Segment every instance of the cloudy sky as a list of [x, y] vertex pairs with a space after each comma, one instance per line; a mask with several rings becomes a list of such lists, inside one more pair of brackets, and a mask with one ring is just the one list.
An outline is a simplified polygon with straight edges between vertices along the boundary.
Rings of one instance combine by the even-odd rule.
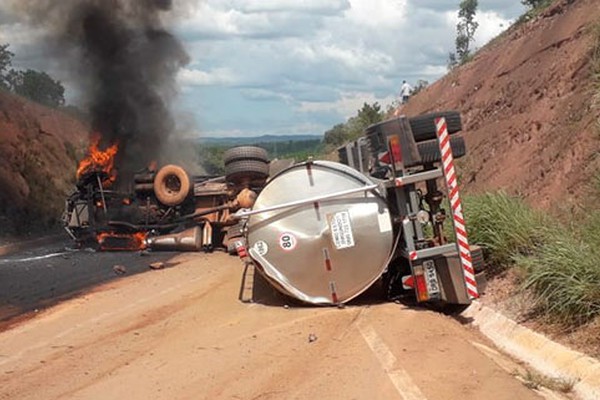
[[[353, 115], [364, 102], [389, 105], [397, 96], [402, 79], [414, 84], [419, 78], [433, 82], [445, 73], [448, 54], [453, 48], [459, 0], [197, 0], [180, 4], [175, 0], [175, 17], [169, 22], [175, 32], [183, 41], [191, 57], [191, 63], [177, 76], [180, 88], [176, 109], [190, 134], [202, 136], [250, 136], [266, 134], [320, 134]], [[41, 37], [35, 28], [25, 26], [4, 12], [0, 2], [0, 43], [10, 43], [17, 67], [46, 69], [69, 87], [68, 76], [61, 72], [60, 64], [45, 56], [36, 42]], [[504, 29], [525, 10], [519, 0], [479, 0], [477, 46], [481, 46]]]

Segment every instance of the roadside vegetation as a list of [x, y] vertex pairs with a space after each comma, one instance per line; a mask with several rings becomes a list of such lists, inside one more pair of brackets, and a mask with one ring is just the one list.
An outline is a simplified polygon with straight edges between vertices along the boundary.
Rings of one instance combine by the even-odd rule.
[[30, 69], [22, 70], [12, 68], [12, 62], [14, 55], [9, 49], [9, 44], [0, 44], [0, 89], [7, 90], [44, 105], [52, 107], [57, 107], [64, 106], [65, 102], [64, 94], [65, 89], [61, 82], [54, 79], [45, 72]]
[[[270, 159], [293, 159], [298, 162], [307, 160], [310, 157], [318, 158], [324, 154], [325, 145], [322, 140], [318, 139], [305, 140], [269, 141], [244, 143], [243, 145], [249, 145], [261, 147], [267, 150]], [[214, 144], [208, 144], [204, 143], [197, 146], [200, 162], [207, 174], [212, 175], [221, 175], [225, 173], [223, 158], [224, 152], [232, 145]]]
[[326, 152], [334, 151], [338, 147], [349, 142], [357, 139], [364, 134], [364, 130], [371, 125], [382, 121], [391, 109], [392, 111], [394, 106], [390, 106], [388, 110], [383, 110], [381, 105], [377, 102], [370, 104], [365, 102], [361, 108], [357, 112], [355, 116], [351, 117], [344, 123], [337, 124], [325, 132], [323, 140]]
[[473, 57], [473, 50], [471, 46], [474, 42], [475, 38], [475, 33], [479, 25], [477, 21], [475, 20], [478, 6], [478, 0], [462, 0], [459, 6], [458, 15], [459, 21], [456, 27], [455, 51], [449, 53], [448, 64], [448, 69], [451, 70], [470, 61]]
[[517, 26], [524, 23], [528, 22], [536, 17], [546, 9], [553, 4], [554, 0], [522, 0], [521, 3], [527, 7], [527, 11], [516, 20], [513, 26]]
[[530, 291], [534, 300], [533, 311], [548, 318], [552, 321], [576, 326], [589, 322], [600, 315], [600, 218], [600, 210], [590, 214], [583, 220], [568, 226], [549, 216], [528, 206], [521, 199], [501, 193], [465, 197], [465, 211], [471, 241], [482, 245], [485, 250], [491, 273], [496, 274], [508, 268], [516, 268], [520, 277], [521, 289]]

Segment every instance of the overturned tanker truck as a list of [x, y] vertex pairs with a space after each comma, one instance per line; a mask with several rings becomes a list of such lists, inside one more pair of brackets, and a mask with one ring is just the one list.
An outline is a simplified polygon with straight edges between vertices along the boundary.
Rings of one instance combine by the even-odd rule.
[[[341, 163], [311, 160], [291, 166], [272, 177], [260, 193], [252, 209], [239, 211], [236, 216], [243, 221], [246, 245], [239, 247], [241, 255], [254, 264], [266, 279], [283, 293], [310, 304], [331, 305], [346, 303], [380, 280], [389, 299], [407, 296], [416, 296], [417, 301], [447, 305], [465, 305], [478, 296], [475, 274], [483, 268], [481, 248], [469, 247], [452, 159], [465, 155], [464, 138], [455, 134], [463, 130], [458, 112], [442, 112], [411, 118], [401, 116], [368, 127], [361, 138], [337, 150]], [[448, 218], [455, 228], [452, 235], [445, 234], [444, 225]], [[443, 206], [445, 196], [449, 199], [450, 211], [448, 216]], [[453, 242], [446, 236], [454, 236]]]

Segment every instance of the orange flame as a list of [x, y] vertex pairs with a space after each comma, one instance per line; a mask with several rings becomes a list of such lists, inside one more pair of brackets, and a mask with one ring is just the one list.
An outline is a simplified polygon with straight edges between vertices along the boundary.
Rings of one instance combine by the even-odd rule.
[[149, 233], [145, 232], [139, 232], [131, 234], [111, 232], [104, 232], [97, 234], [96, 238], [101, 250], [118, 251], [130, 251], [143, 250], [147, 248], [146, 239]]
[[100, 136], [96, 134], [92, 137], [90, 145], [88, 149], [88, 156], [80, 162], [77, 171], [77, 177], [78, 179], [86, 173], [92, 171], [104, 172], [110, 176], [103, 184], [112, 184], [116, 178], [116, 172], [114, 169], [114, 160], [118, 150], [118, 144], [114, 144], [103, 151], [99, 148]]

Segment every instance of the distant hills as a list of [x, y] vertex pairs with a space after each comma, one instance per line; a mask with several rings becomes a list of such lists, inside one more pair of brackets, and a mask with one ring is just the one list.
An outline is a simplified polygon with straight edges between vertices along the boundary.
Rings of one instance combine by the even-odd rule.
[[193, 140], [198, 143], [227, 146], [248, 145], [254, 145], [264, 143], [292, 142], [309, 141], [321, 141], [324, 137], [321, 135], [261, 135], [263, 136], [247, 137], [201, 137]]

